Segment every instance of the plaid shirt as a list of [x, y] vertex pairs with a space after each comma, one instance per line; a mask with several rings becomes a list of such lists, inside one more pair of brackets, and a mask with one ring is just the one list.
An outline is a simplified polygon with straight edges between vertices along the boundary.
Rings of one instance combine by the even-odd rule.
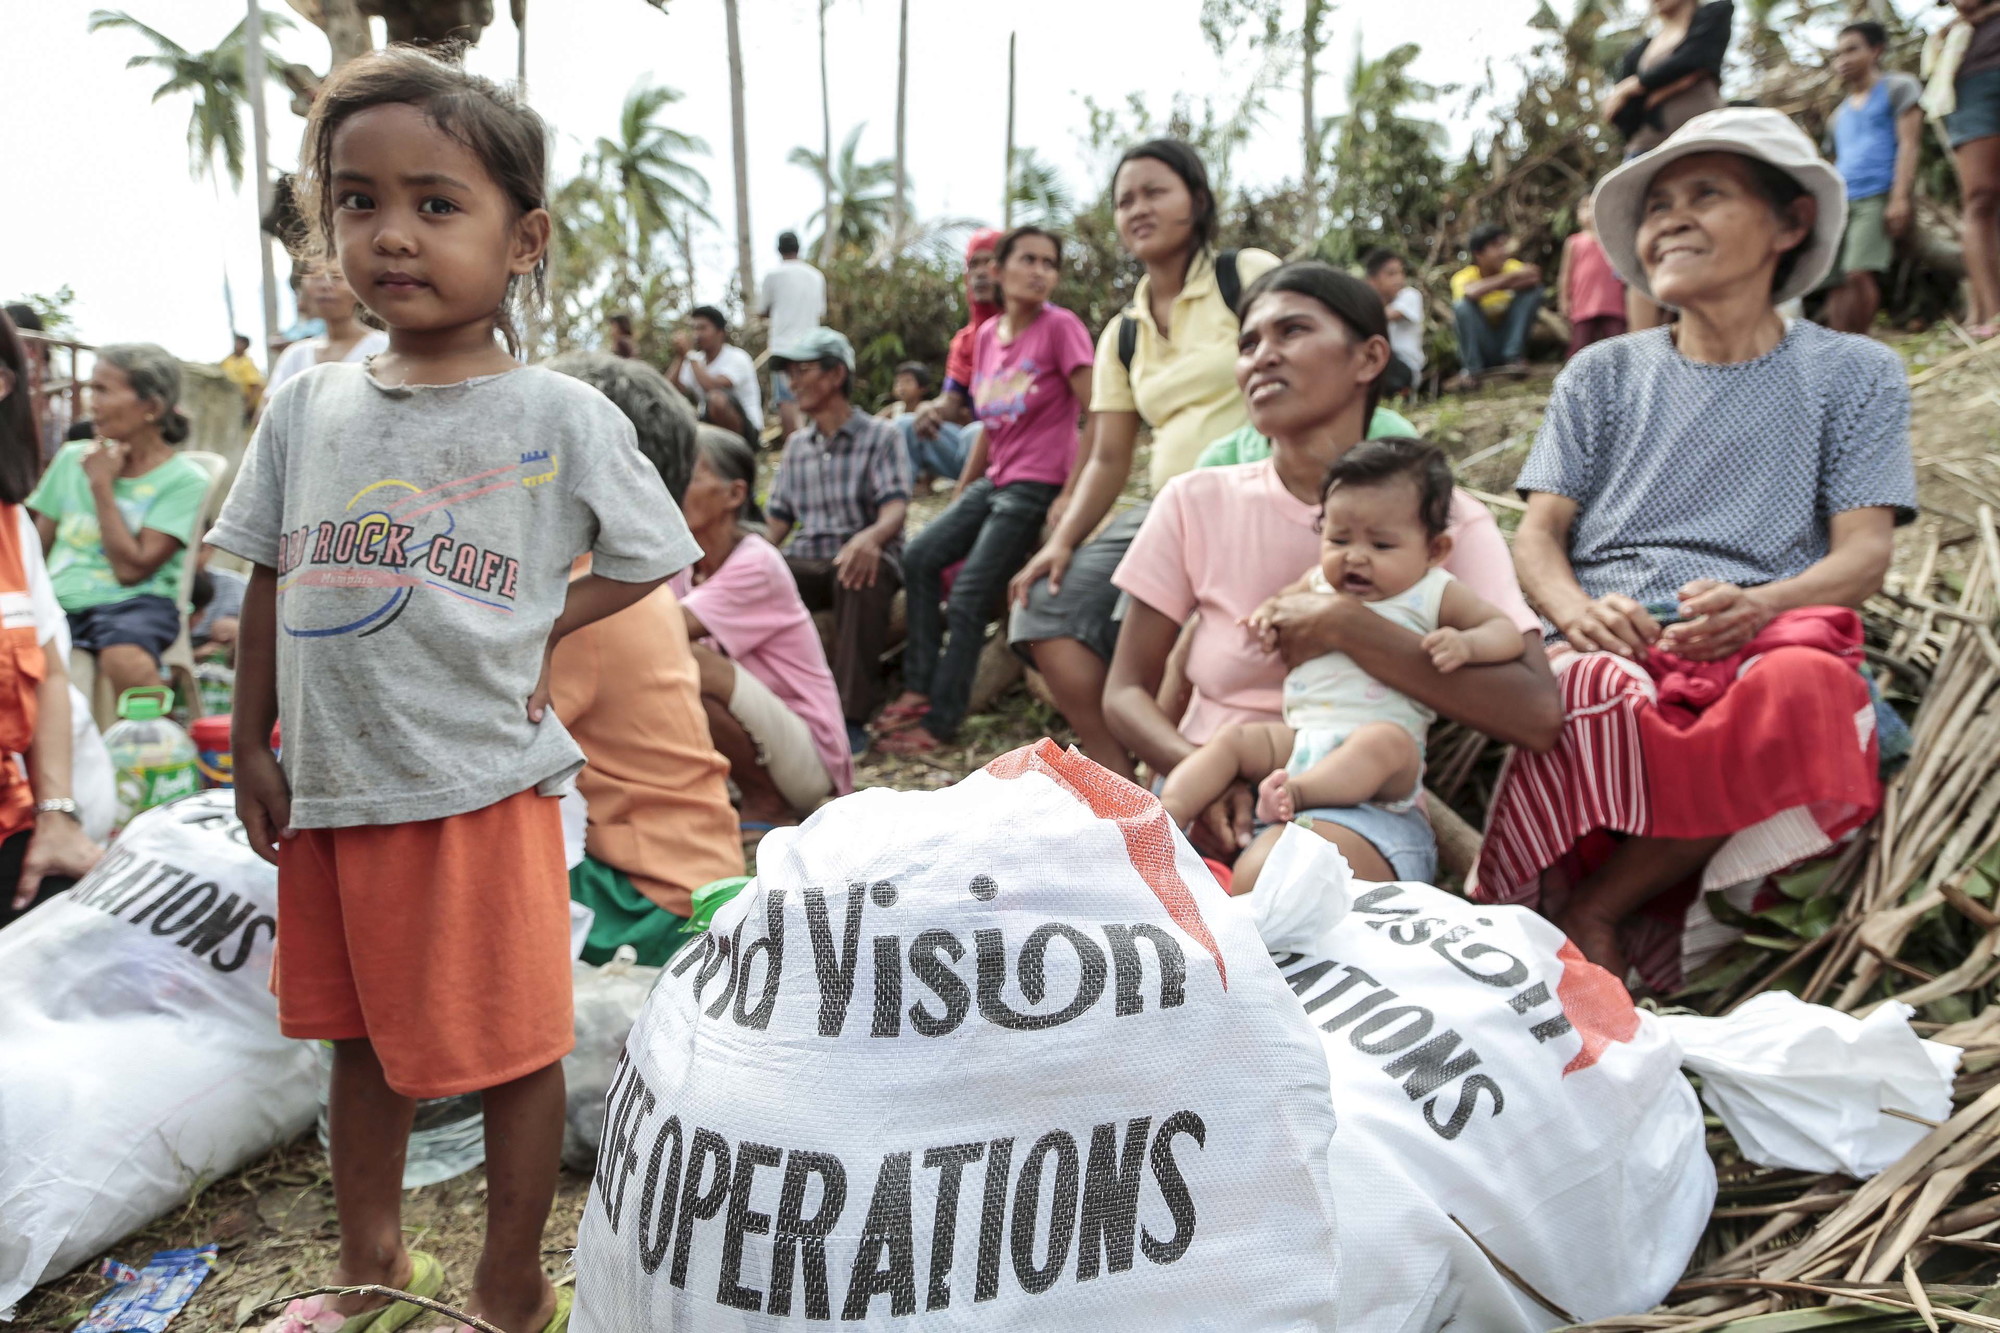
[[[770, 517], [792, 524], [793, 534], [786, 553], [803, 559], [832, 559], [852, 536], [875, 522], [883, 504], [908, 499], [912, 490], [909, 464], [895, 425], [854, 408], [848, 419], [829, 439], [812, 420], [793, 433], [788, 440], [764, 510]], [[900, 532], [884, 546], [885, 554], [898, 555], [902, 544]]]

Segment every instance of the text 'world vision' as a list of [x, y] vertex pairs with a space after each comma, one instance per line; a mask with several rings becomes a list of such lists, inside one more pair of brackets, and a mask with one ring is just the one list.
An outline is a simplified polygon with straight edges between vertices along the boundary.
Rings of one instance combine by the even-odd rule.
[[[1172, 932], [1153, 923], [1106, 923], [1092, 930], [1056, 920], [1036, 926], [1014, 945], [999, 927], [974, 929], [967, 938], [936, 926], [906, 937], [896, 926], [897, 885], [886, 880], [850, 886], [843, 909], [835, 910], [823, 889], [807, 888], [793, 911], [784, 890], [771, 890], [765, 901], [762, 935], [746, 940], [752, 912], [727, 936], [711, 931], [693, 940], [669, 966], [673, 977], [686, 979], [705, 1015], [754, 1030], [766, 1030], [779, 1003], [786, 949], [801, 947], [800, 925], [812, 957], [818, 1035], [837, 1038], [846, 1031], [864, 951], [872, 961], [867, 978], [869, 1037], [896, 1038], [908, 1031], [926, 1038], [945, 1037], [973, 1017], [1014, 1032], [1044, 1030], [1072, 1022], [1105, 1002], [1114, 1016], [1138, 1015], [1151, 1002], [1162, 1011], [1185, 1003], [1186, 958]], [[1067, 949], [1076, 962], [1075, 991], [1066, 997], [1049, 995], [1048, 961], [1053, 949]], [[999, 891], [991, 877], [975, 876], [966, 890], [975, 900], [990, 901]], [[1019, 1007], [1007, 997], [1012, 979], [1027, 1007]], [[864, 941], [864, 916], [877, 927]]]
[[[1067, 1275], [1079, 1283], [1130, 1271], [1139, 1256], [1159, 1266], [1182, 1258], [1197, 1235], [1197, 1204], [1175, 1154], [1205, 1149], [1208, 1127], [1192, 1110], [1041, 1133], [910, 1148], [858, 1163], [806, 1147], [739, 1140], [671, 1114], [627, 1059], [612, 1082], [592, 1202], [649, 1276], [663, 1270], [674, 1288], [713, 1291], [721, 1305], [781, 1318], [861, 1320], [883, 1309], [898, 1317], [995, 1299], [1011, 1287], [1031, 1296], [1046, 1293]], [[827, 1249], [844, 1216], [860, 1210], [866, 1200], [858, 1247], [846, 1263]], [[1139, 1216], [1145, 1180], [1153, 1181], [1172, 1227], [1157, 1232]], [[926, 1218], [913, 1208], [913, 1174], [935, 1173], [934, 1208]], [[963, 1254], [972, 1269], [952, 1281]], [[693, 1265], [697, 1248], [716, 1257]], [[769, 1267], [755, 1261], [768, 1247]]]

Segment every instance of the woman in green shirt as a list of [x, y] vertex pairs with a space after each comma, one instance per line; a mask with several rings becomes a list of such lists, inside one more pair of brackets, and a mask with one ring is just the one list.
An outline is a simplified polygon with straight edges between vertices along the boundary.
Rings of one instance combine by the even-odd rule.
[[159, 684], [160, 657], [179, 634], [182, 611], [178, 601], [181, 574], [209, 481], [200, 467], [177, 455], [173, 447], [187, 438], [190, 423], [178, 407], [182, 376], [176, 359], [153, 344], [118, 344], [100, 348], [88, 387], [97, 440], [70, 443], [58, 454], [27, 501], [41, 537], [58, 603], [66, 611], [75, 647], [96, 653], [97, 665], [117, 692]]

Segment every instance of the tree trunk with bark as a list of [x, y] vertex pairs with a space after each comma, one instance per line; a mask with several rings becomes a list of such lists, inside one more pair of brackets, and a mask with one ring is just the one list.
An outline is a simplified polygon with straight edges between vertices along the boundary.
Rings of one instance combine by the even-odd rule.
[[1303, 241], [1315, 250], [1319, 239], [1318, 178], [1321, 162], [1319, 127], [1315, 105], [1316, 63], [1320, 48], [1319, 25], [1327, 7], [1324, 0], [1307, 0], [1302, 32], [1303, 189]]
[[830, 98], [828, 75], [825, 14], [832, 0], [818, 0], [819, 56], [822, 92], [823, 148], [821, 168], [823, 192], [822, 222], [823, 234], [819, 257], [822, 267], [829, 266], [834, 258], [837, 240], [837, 219], [834, 212], [832, 173]]
[[900, 246], [908, 232], [909, 220], [906, 163], [906, 113], [907, 101], [909, 10], [908, 0], [900, 0], [897, 93], [895, 127], [894, 186], [895, 198], [893, 244]]
[[749, 197], [744, 71], [737, 0], [723, 0], [726, 20], [732, 125], [732, 162], [735, 191], [735, 223], [740, 289], [746, 315], [755, 313], [757, 299], [756, 294]]

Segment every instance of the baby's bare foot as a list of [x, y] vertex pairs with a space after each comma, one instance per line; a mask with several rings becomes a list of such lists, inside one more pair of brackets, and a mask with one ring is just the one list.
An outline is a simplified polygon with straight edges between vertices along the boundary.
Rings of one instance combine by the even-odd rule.
[[1289, 784], [1289, 776], [1285, 769], [1272, 771], [1259, 785], [1256, 815], [1260, 821], [1270, 824], [1288, 824], [1296, 814], [1295, 804]]

